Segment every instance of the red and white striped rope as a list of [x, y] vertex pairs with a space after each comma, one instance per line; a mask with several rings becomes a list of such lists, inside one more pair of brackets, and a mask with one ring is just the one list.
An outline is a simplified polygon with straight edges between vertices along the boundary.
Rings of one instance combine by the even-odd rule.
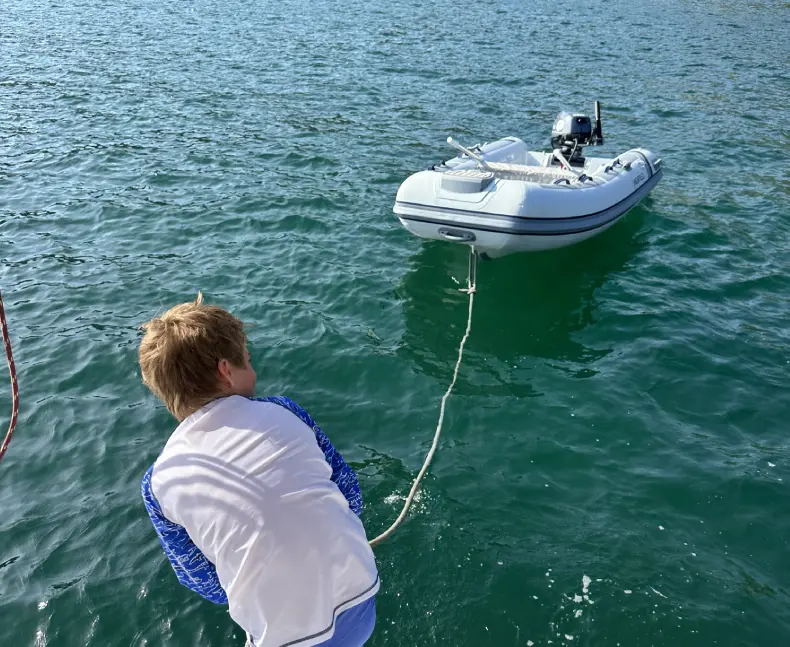
[[12, 354], [11, 344], [8, 329], [2, 298], [2, 294], [0, 291], [0, 326], [8, 364], [11, 382], [12, 400], [12, 410], [10, 424], [0, 449], [0, 459], [1, 461], [6, 452], [15, 428], [17, 420], [19, 407], [19, 401], [18, 384], [16, 374], [16, 370]]

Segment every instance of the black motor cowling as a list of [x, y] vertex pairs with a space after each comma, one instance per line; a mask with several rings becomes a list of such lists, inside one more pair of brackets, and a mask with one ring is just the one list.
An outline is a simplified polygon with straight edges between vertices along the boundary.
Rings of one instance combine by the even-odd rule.
[[584, 115], [561, 112], [556, 119], [552, 131], [551, 144], [553, 148], [561, 148], [567, 145], [585, 146], [592, 144], [593, 128], [591, 118]]
[[583, 163], [582, 150], [583, 146], [603, 144], [600, 104], [596, 100], [595, 105], [595, 121], [585, 115], [565, 112], [561, 112], [556, 118], [552, 129], [551, 144], [553, 149], [559, 149], [562, 155], [566, 157], [571, 163]]

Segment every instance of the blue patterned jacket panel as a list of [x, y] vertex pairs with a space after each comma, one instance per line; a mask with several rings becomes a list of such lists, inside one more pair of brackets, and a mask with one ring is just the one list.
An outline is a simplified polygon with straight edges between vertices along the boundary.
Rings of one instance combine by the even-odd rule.
[[210, 601], [219, 604], [228, 604], [228, 598], [219, 581], [215, 567], [192, 541], [184, 528], [166, 518], [162, 512], [161, 508], [152, 491], [151, 484], [153, 465], [145, 473], [142, 483], [142, 494], [146, 509], [166, 555], [180, 583]]
[[[166, 555], [180, 583], [209, 601], [218, 604], [228, 604], [228, 598], [219, 581], [214, 564], [207, 558], [193, 542], [184, 528], [165, 517], [151, 487], [152, 465], [146, 472], [142, 481], [142, 494], [146, 510], [151, 520]], [[292, 400], [282, 396], [264, 398], [251, 398], [257, 401], [277, 404], [289, 410], [313, 430], [319, 447], [332, 470], [331, 480], [335, 483], [348, 502], [351, 510], [359, 517], [363, 507], [362, 495], [356, 475], [332, 445], [328, 438], [307, 412]]]

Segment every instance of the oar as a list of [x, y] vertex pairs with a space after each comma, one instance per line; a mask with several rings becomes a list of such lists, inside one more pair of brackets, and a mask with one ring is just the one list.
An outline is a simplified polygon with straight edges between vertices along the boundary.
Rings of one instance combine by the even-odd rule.
[[554, 149], [553, 153], [562, 163], [566, 168], [569, 171], [578, 177], [580, 177], [582, 174], [571, 167], [570, 163], [563, 155], [559, 149]]
[[467, 155], [469, 157], [477, 161], [480, 166], [486, 170], [491, 171], [493, 170], [488, 165], [484, 159], [463, 146], [457, 142], [451, 137], [447, 137], [447, 143], [453, 147]]

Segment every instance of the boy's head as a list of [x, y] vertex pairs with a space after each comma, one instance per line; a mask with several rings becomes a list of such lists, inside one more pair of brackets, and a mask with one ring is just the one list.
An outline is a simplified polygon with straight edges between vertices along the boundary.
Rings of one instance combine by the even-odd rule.
[[139, 349], [139, 360], [144, 384], [159, 398], [180, 422], [213, 399], [230, 395], [253, 396], [256, 376], [250, 364], [246, 344], [246, 335], [241, 321], [220, 307], [204, 304], [200, 292], [196, 301], [175, 306], [162, 315], [143, 325], [145, 333]]

